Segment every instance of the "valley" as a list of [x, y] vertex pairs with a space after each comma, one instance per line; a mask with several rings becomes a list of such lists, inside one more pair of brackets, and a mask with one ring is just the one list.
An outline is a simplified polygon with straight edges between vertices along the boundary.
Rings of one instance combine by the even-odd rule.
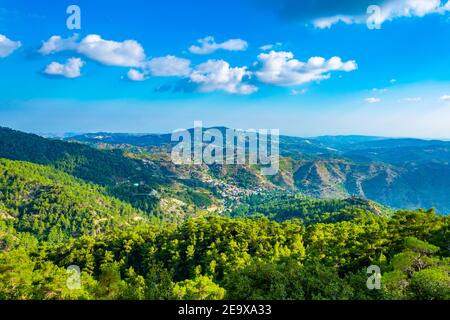
[[[155, 160], [174, 176], [192, 179], [218, 186], [232, 182], [231, 186], [225, 187], [224, 197], [243, 192], [235, 189], [242, 187], [247, 190], [259, 192], [275, 189], [302, 193], [306, 195], [323, 199], [357, 197], [366, 198], [397, 209], [435, 208], [441, 215], [450, 212], [450, 202], [447, 196], [450, 191], [450, 143], [445, 141], [434, 141], [414, 139], [396, 139], [376, 137], [353, 136], [304, 138], [280, 136], [280, 172], [272, 177], [266, 177], [259, 174], [254, 166], [207, 166], [197, 167], [189, 172], [180, 166], [170, 165], [170, 148], [174, 145], [169, 134], [163, 135], [137, 135], [98, 133], [71, 137], [67, 140], [87, 144], [100, 149], [119, 149], [125, 151], [127, 155], [135, 158]], [[227, 130], [221, 126], [219, 130]]]

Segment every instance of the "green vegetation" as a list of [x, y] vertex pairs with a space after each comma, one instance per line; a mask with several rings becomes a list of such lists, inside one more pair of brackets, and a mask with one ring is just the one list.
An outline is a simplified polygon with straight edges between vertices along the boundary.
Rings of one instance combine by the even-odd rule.
[[[45, 139], [35, 135], [27, 134], [4, 128], [0, 128], [0, 158], [25, 161], [49, 166], [79, 178], [89, 183], [93, 183], [105, 187], [109, 195], [119, 198], [130, 203], [134, 206], [142, 209], [148, 212], [157, 208], [154, 197], [142, 197], [142, 193], [169, 183], [162, 172], [155, 167], [123, 156], [121, 151], [117, 150], [111, 151], [102, 151], [77, 143], [69, 143], [61, 141]], [[134, 190], [137, 182], [142, 190]]]
[[368, 213], [383, 216], [387, 216], [392, 215], [393, 211], [371, 201], [357, 198], [352, 198], [344, 200], [319, 200], [301, 195], [297, 194], [275, 193], [259, 195], [249, 197], [243, 201], [244, 203], [230, 213], [232, 217], [259, 217], [264, 216], [276, 221], [281, 222], [294, 219], [300, 219], [306, 224], [310, 224], [322, 222], [329, 223], [350, 220]]
[[174, 193], [177, 184], [183, 183], [177, 179], [171, 178], [167, 169], [151, 161], [144, 161], [125, 156], [122, 149], [106, 150], [100, 150], [78, 143], [70, 143], [62, 141], [45, 139], [36, 135], [28, 134], [5, 128], [0, 128], [0, 158], [24, 161], [48, 166], [71, 175], [86, 182], [102, 186], [107, 194], [130, 204], [134, 207], [140, 209], [150, 215], [164, 217], [159, 206], [159, 200], [154, 193], [166, 194], [170, 197], [175, 197], [194, 205], [199, 201], [201, 206], [209, 203], [211, 199], [200, 199], [202, 195], [184, 192]]
[[[210, 166], [208, 173], [218, 178], [223, 178], [245, 188], [255, 188], [270, 186], [302, 193], [312, 197], [324, 199], [337, 198], [344, 199], [354, 196], [367, 198], [392, 208], [414, 210], [420, 208], [435, 208], [439, 214], [450, 214], [450, 205], [448, 195], [450, 191], [450, 165], [450, 142], [412, 139], [393, 139], [376, 137], [348, 136], [306, 138], [280, 136], [280, 170], [277, 175], [270, 177], [261, 177], [259, 168], [248, 166]], [[170, 135], [144, 135], [110, 134], [101, 133], [83, 135], [70, 139], [99, 147], [128, 149], [131, 153], [139, 153], [136, 148], [144, 149], [151, 153], [170, 154]], [[226, 128], [217, 128], [222, 131]]]
[[[372, 215], [330, 224], [312, 224], [306, 227], [294, 222], [279, 223], [263, 218], [258, 219], [209, 217], [190, 219], [178, 226], [174, 225], [163, 228], [153, 224], [145, 224], [93, 235], [87, 235], [61, 243], [40, 242], [30, 233], [18, 232], [9, 221], [0, 221], [0, 245], [3, 249], [0, 255], [0, 298], [7, 299], [259, 299], [450, 299], [449, 283], [450, 261], [448, 249], [449, 219], [436, 216], [433, 212], [398, 212], [391, 218]], [[368, 265], [380, 265], [383, 273], [381, 290], [369, 291], [366, 286]], [[81, 289], [69, 291], [66, 286], [67, 275], [65, 270], [70, 264], [81, 267]], [[405, 216], [409, 224], [404, 226]]]
[[[343, 200], [318, 200], [293, 193], [279, 192], [259, 192], [255, 195], [241, 198], [242, 203], [229, 213], [208, 213], [206, 209], [215, 203], [211, 199], [212, 191], [196, 180], [160, 186], [153, 178], [164, 172], [163, 167], [140, 160], [127, 158], [117, 152], [93, 150], [88, 147], [43, 139], [35, 136], [25, 135], [16, 140], [1, 139], [0, 155], [10, 159], [0, 159], [0, 299], [152, 299], [329, 299], [333, 300], [352, 299], [391, 299], [450, 300], [450, 218], [436, 214], [434, 210], [401, 211], [395, 212], [376, 203], [358, 198]], [[196, 205], [199, 214], [174, 217], [178, 212], [164, 211], [159, 205], [159, 199], [169, 207], [181, 199], [183, 204]], [[367, 268], [373, 265], [380, 266], [382, 274], [380, 290], [369, 290]], [[81, 270], [79, 287], [76, 274], [67, 272], [69, 266], [78, 266]], [[164, 201], [164, 187], [169, 187], [174, 201]], [[0, 135], [11, 131], [0, 129]], [[153, 166], [160, 168], [152, 173]]]
[[147, 219], [144, 213], [121, 201], [108, 196], [104, 188], [86, 183], [71, 176], [51, 168], [34, 164], [0, 159], [0, 218], [13, 224], [14, 228], [21, 232], [28, 232], [36, 236], [40, 240], [47, 240], [51, 242], [60, 242], [70, 238], [86, 234], [94, 234], [140, 222]]

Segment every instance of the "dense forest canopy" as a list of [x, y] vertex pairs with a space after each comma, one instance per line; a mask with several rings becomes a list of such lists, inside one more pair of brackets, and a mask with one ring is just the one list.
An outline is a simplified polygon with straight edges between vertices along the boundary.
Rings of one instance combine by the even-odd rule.
[[[121, 171], [116, 171], [114, 163], [124, 167], [125, 176], [145, 169], [143, 160], [129, 158], [117, 151], [102, 151], [60, 142], [48, 143], [53, 147], [60, 143], [68, 149], [51, 159], [25, 136], [21, 143], [13, 142], [17, 155], [4, 153], [0, 159], [0, 299], [277, 299], [431, 299], [450, 299], [450, 217], [435, 214], [434, 210], [393, 210], [374, 202], [359, 198], [319, 200], [293, 192], [260, 192], [240, 197], [239, 202], [224, 211], [207, 211], [214, 204], [203, 186], [190, 181], [192, 188], [179, 193], [178, 197], [195, 207], [194, 214], [172, 217], [177, 211], [164, 211], [160, 204], [167, 200], [162, 192], [152, 195], [153, 204], [137, 201], [138, 197], [128, 196], [126, 190], [117, 195], [116, 178]], [[381, 288], [370, 291], [367, 285], [370, 266], [378, 266], [381, 271]], [[92, 155], [94, 159], [72, 162], [73, 152], [70, 148]], [[101, 156], [114, 160], [101, 166]], [[146, 173], [153, 184], [155, 173]], [[33, 137], [41, 144], [43, 138]]]
[[[263, 218], [252, 219], [244, 218], [207, 217], [190, 219], [180, 225], [161, 227], [149, 224], [110, 231], [93, 236], [87, 235], [60, 243], [40, 241], [32, 233], [18, 232], [9, 221], [0, 221], [0, 298], [7, 299], [244, 299], [450, 299], [449, 223], [448, 219], [436, 216], [433, 212], [418, 211], [414, 212], [398, 212], [391, 218], [371, 215], [351, 221], [346, 221], [329, 224], [318, 223], [306, 227], [297, 221], [279, 223]], [[382, 271], [382, 289], [371, 291], [367, 289], [367, 267], [378, 264]], [[77, 264], [82, 271], [80, 289], [68, 290], [66, 284], [67, 276], [66, 267]]]

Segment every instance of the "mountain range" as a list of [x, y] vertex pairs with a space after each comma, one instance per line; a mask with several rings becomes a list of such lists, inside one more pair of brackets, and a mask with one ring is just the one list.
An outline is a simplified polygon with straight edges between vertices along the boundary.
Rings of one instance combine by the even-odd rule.
[[[450, 141], [358, 136], [329, 136], [306, 138], [280, 136], [281, 171], [275, 177], [264, 177], [248, 166], [239, 169], [240, 173], [235, 173], [231, 177], [239, 185], [248, 186], [237, 178], [244, 173], [248, 178], [245, 182], [260, 186], [300, 192], [306, 195], [324, 199], [335, 198], [346, 198], [354, 196], [366, 198], [396, 209], [436, 208], [442, 214], [450, 213], [450, 199], [448, 195], [450, 191]], [[100, 148], [131, 150], [137, 153], [167, 153], [174, 144], [170, 134], [127, 134], [95, 133], [75, 136], [68, 139]], [[209, 168], [209, 174], [214, 173], [218, 168]], [[229, 171], [229, 168], [221, 168], [221, 171]], [[227, 128], [220, 127], [221, 132]], [[229, 178], [231, 174], [225, 174]]]
[[[175, 165], [170, 158], [171, 141], [164, 135], [91, 134], [62, 139], [51, 139], [0, 127], [0, 299], [80, 299], [175, 300], [224, 299], [307, 299], [353, 300], [386, 299], [449, 299], [449, 216], [438, 216], [434, 210], [394, 210], [396, 204], [414, 207], [413, 201], [423, 204], [436, 202], [441, 213], [446, 213], [448, 188], [443, 183], [446, 171], [445, 154], [446, 143], [364, 137], [324, 137], [312, 139], [282, 137], [281, 171], [275, 176], [263, 176], [256, 165]], [[367, 266], [383, 266], [383, 289], [367, 292]], [[394, 154], [394, 149], [403, 148], [414, 149], [406, 162], [395, 157], [391, 164], [371, 157]], [[80, 289], [74, 290], [67, 285], [67, 266], [79, 268], [83, 280]], [[371, 200], [378, 197], [381, 204]]]

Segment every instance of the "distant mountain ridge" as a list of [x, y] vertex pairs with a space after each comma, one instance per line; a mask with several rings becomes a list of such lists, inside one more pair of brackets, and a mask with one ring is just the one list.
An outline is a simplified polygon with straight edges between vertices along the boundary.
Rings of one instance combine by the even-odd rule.
[[[364, 197], [390, 207], [410, 209], [435, 207], [440, 213], [450, 213], [450, 151], [450, 141], [357, 136], [328, 136], [308, 138], [280, 136], [281, 170], [277, 176], [269, 178], [268, 181], [278, 187], [299, 191], [307, 195], [322, 198], [345, 198], [353, 196]], [[113, 146], [135, 146], [146, 149], [155, 149], [171, 146], [170, 134], [153, 135], [106, 134], [87, 134], [70, 138], [71, 141], [77, 141], [98, 147], [100, 144]], [[221, 130], [227, 129], [220, 126]]]
[[[141, 148], [94, 148], [82, 143], [49, 139], [5, 128], [0, 128], [0, 171], [4, 172], [3, 186], [0, 183], [0, 220], [12, 218], [19, 224], [32, 220], [22, 228], [32, 228], [34, 232], [43, 232], [39, 224], [52, 225], [46, 219], [63, 220], [65, 231], [53, 230], [52, 237], [59, 238], [71, 230], [78, 235], [80, 230], [69, 226], [68, 217], [64, 217], [64, 210], [75, 219], [83, 217], [83, 221], [95, 221], [104, 222], [105, 216], [97, 217], [100, 212], [108, 212], [101, 205], [120, 199], [126, 205], [132, 205], [127, 210], [111, 208], [111, 213], [117, 215], [119, 221], [126, 222], [120, 216], [125, 211], [130, 211], [133, 206], [136, 218], [154, 217], [176, 222], [184, 220], [188, 216], [208, 212], [221, 214], [225, 210], [233, 210], [245, 197], [262, 195], [276, 190], [284, 194], [281, 186], [265, 179], [250, 167], [242, 166], [175, 166], [165, 152], [146, 153]], [[48, 200], [52, 202], [49, 210], [58, 210], [57, 215], [46, 212]], [[94, 209], [84, 209], [83, 199], [87, 201], [86, 208], [92, 203]], [[38, 215], [27, 215], [35, 210], [40, 210]], [[91, 222], [82, 229], [90, 230]], [[291, 217], [301, 217], [300, 213], [296, 213]], [[321, 209], [314, 212], [320, 217]]]
[[206, 208], [220, 206], [219, 202], [224, 202], [223, 197], [233, 199], [236, 194], [250, 194], [274, 189], [298, 192], [321, 199], [358, 197], [365, 198], [396, 209], [436, 208], [440, 214], [450, 214], [450, 142], [434, 140], [406, 139], [395, 139], [357, 136], [304, 138], [280, 136], [281, 157], [279, 174], [272, 177], [264, 177], [255, 166], [175, 166], [170, 159], [170, 151], [173, 144], [170, 134], [130, 134], [96, 133], [70, 137], [65, 141], [48, 139], [0, 127], [0, 158], [25, 161], [51, 166], [89, 182], [105, 186], [110, 194], [146, 211], [157, 209], [160, 199], [153, 197], [157, 193], [164, 193], [169, 202], [162, 201], [163, 206], [174, 208], [180, 213], [191, 203]]

